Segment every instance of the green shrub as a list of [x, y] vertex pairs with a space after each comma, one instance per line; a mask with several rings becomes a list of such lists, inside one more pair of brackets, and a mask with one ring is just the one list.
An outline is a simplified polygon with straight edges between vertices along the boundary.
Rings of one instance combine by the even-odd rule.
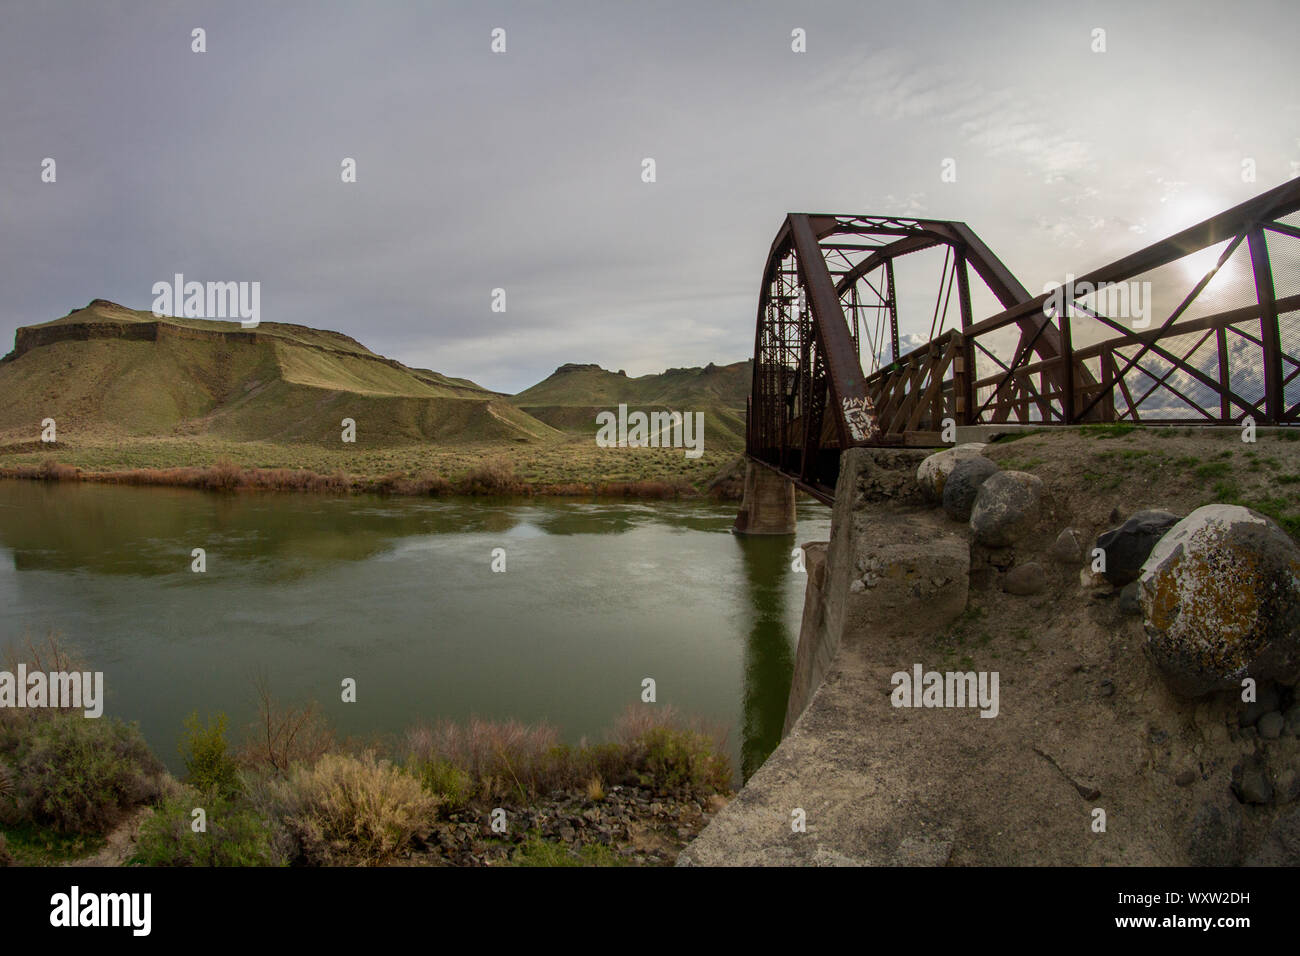
[[442, 805], [449, 810], [459, 809], [467, 805], [475, 791], [474, 781], [469, 774], [447, 761], [436, 759], [420, 766], [418, 770], [418, 777], [425, 790], [439, 799]]
[[159, 795], [164, 769], [148, 749], [136, 725], [109, 718], [88, 719], [78, 713], [52, 713], [32, 724], [30, 734], [18, 749], [18, 801], [28, 819], [66, 833], [105, 833], [117, 824], [126, 811]]
[[197, 711], [184, 720], [185, 735], [178, 747], [183, 758], [187, 774], [187, 782], [201, 792], [222, 795], [233, 795], [241, 790], [237, 763], [229, 756], [226, 738], [226, 715], [218, 714], [213, 721], [205, 725], [200, 725]]
[[592, 843], [573, 849], [564, 843], [546, 840], [534, 833], [512, 853], [509, 862], [512, 867], [607, 867], [622, 866], [624, 862], [613, 849], [605, 845]]
[[731, 774], [728, 760], [725, 755], [718, 753], [712, 740], [706, 735], [692, 731], [665, 727], [656, 727], [648, 731], [639, 739], [646, 752], [642, 764], [642, 784], [664, 788], [686, 787], [724, 792], [729, 789]]
[[278, 814], [296, 842], [299, 857], [306, 863], [329, 865], [352, 864], [370, 865], [390, 862], [407, 845], [417, 828], [433, 821], [439, 799], [425, 791], [418, 779], [367, 752], [361, 756], [326, 754], [312, 767], [296, 766], [287, 781], [277, 781], [272, 784], [277, 795]]
[[[129, 863], [150, 866], [271, 866], [286, 865], [285, 840], [279, 838], [273, 823], [248, 806], [237, 804], [234, 799], [211, 792], [204, 794], [192, 791], [186, 795], [164, 801], [142, 825], [137, 842], [137, 850]], [[193, 810], [200, 807], [205, 811], [205, 832], [195, 832]]]

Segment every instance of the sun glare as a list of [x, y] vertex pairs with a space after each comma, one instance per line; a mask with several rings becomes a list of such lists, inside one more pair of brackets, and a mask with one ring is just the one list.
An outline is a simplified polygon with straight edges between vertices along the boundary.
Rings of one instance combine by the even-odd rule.
[[[1212, 198], [1202, 194], [1176, 196], [1169, 199], [1162, 209], [1157, 232], [1163, 235], [1171, 235], [1201, 222], [1230, 206], [1230, 202]], [[1223, 243], [1193, 252], [1177, 261], [1183, 275], [1192, 283], [1198, 282], [1214, 267], [1224, 248]], [[1234, 255], [1218, 272], [1206, 288], [1211, 291], [1224, 288], [1227, 278], [1237, 267], [1238, 255]]]

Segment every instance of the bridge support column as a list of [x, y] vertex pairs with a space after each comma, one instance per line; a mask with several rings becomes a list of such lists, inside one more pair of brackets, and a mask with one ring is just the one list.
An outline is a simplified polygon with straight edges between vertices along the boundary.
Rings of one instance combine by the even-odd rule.
[[749, 534], [774, 534], [793, 535], [796, 529], [795, 488], [791, 481], [771, 469], [747, 460], [742, 504], [733, 529], [736, 533]]

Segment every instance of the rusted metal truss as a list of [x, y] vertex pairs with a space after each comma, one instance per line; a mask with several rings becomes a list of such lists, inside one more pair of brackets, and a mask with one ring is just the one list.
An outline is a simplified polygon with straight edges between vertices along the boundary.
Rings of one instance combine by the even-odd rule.
[[[775, 469], [824, 501], [833, 494], [841, 449], [857, 445], [938, 444], [944, 424], [1007, 423], [1050, 425], [1119, 421], [1192, 425], [1229, 423], [1300, 424], [1300, 185], [1298, 178], [1146, 248], [1077, 278], [1062, 277], [1063, 288], [1033, 297], [968, 226], [960, 222], [876, 216], [788, 214], [771, 246], [760, 289], [747, 429], [747, 456]], [[899, 259], [930, 249], [944, 256], [925, 343], [900, 356], [899, 293], [895, 278]], [[971, 282], [981, 282], [1002, 310], [975, 322]]]

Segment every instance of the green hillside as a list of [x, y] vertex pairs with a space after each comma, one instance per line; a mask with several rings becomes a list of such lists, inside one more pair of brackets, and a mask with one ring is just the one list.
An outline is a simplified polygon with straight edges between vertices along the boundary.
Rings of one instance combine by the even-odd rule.
[[627, 404], [630, 410], [700, 412], [704, 414], [706, 442], [731, 449], [744, 445], [745, 407], [750, 390], [752, 362], [744, 361], [723, 366], [669, 369], [663, 373], [632, 377], [593, 365], [563, 365], [545, 380], [508, 399], [518, 408], [552, 427], [574, 433], [596, 432], [596, 415], [603, 410], [616, 411], [619, 404]]
[[593, 365], [563, 365], [546, 379], [509, 399], [517, 406], [616, 406], [620, 403], [648, 405], [669, 405], [682, 408], [695, 404], [708, 404], [744, 409], [751, 382], [751, 361], [743, 361], [724, 366], [710, 365], [703, 368], [680, 368], [634, 378]]
[[423, 442], [529, 442], [554, 436], [554, 430], [474, 382], [407, 366], [374, 353], [346, 335], [294, 325], [265, 322], [250, 330], [230, 322], [160, 318], [101, 300], [62, 318], [17, 330], [14, 350], [0, 362], [0, 440], [32, 439], [44, 418], [55, 418], [61, 440], [82, 436], [205, 435], [239, 441], [337, 444], [343, 417], [355, 419], [357, 445], [374, 447]]

